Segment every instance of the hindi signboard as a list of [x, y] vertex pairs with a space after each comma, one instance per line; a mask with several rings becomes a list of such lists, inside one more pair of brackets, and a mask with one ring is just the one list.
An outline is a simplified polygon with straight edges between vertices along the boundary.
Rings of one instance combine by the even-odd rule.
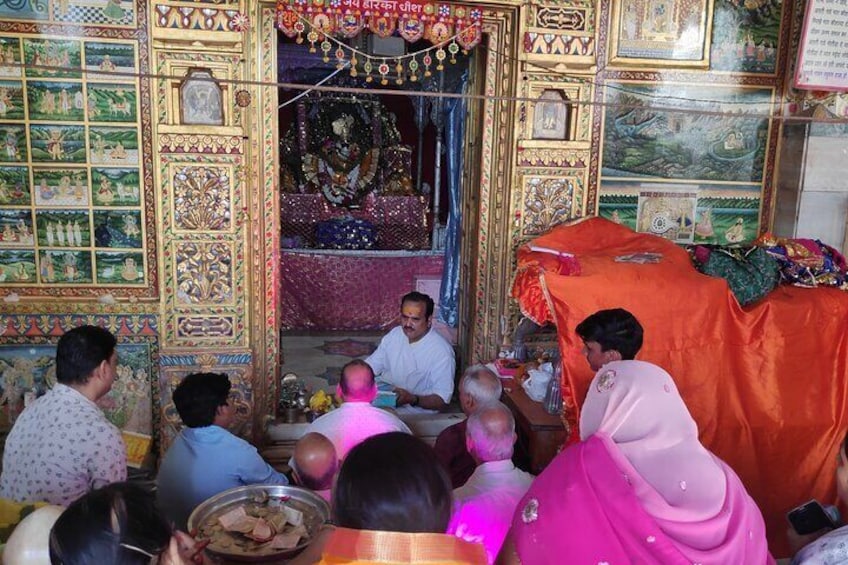
[[800, 89], [811, 90], [839, 91], [848, 90], [848, 0], [809, 0], [806, 10], [804, 29], [799, 49], [795, 77], [795, 86]]

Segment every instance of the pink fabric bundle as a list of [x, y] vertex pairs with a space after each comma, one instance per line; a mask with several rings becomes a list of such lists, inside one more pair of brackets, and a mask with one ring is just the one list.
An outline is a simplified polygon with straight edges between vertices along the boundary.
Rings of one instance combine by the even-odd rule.
[[761, 564], [774, 562], [768, 552], [762, 515], [733, 471], [698, 442], [697, 429], [670, 376], [660, 368], [637, 360], [610, 363], [601, 369], [592, 381], [581, 418], [581, 442], [562, 452], [536, 480], [519, 505], [513, 520], [512, 536], [523, 564], [566, 563], [644, 563]]

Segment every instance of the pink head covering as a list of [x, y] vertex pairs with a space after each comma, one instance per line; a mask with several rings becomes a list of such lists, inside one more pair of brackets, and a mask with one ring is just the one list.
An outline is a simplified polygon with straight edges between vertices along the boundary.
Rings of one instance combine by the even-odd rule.
[[568, 563], [661, 563], [666, 564], [717, 563], [774, 564], [768, 552], [763, 517], [734, 472], [699, 443], [696, 427], [670, 376], [658, 366], [639, 361], [623, 361], [606, 364], [593, 379], [581, 414], [581, 441], [560, 453], [535, 481], [518, 506], [513, 520], [511, 534], [521, 562], [536, 565], [559, 564], [566, 555]]
[[722, 466], [698, 440], [698, 430], [670, 375], [660, 367], [643, 361], [618, 361], [607, 364], [599, 370], [591, 384], [581, 413], [580, 428], [581, 440], [601, 433], [611, 439], [625, 459], [624, 464], [632, 467], [655, 492], [637, 493], [649, 515], [655, 518], [687, 522], [706, 519], [715, 515], [721, 507], [725, 498], [726, 480]]

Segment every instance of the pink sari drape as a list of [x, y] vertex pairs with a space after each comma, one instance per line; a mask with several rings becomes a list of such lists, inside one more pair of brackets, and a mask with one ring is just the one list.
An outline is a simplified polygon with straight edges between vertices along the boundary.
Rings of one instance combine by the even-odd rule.
[[645, 512], [633, 489], [641, 479], [633, 468], [621, 470], [612, 454], [617, 449], [610, 439], [600, 434], [566, 449], [545, 469], [519, 504], [513, 520], [512, 534], [518, 555], [524, 565], [536, 565], [568, 563], [573, 565], [606, 563], [610, 565], [632, 563], [681, 564], [740, 564], [753, 565], [774, 563], [767, 549], [764, 524], [760, 513], [733, 472], [722, 463], [727, 480], [726, 500], [716, 516], [688, 526], [689, 531], [700, 531], [711, 538], [719, 531], [724, 531], [723, 541], [713, 548], [694, 550], [671, 537]]

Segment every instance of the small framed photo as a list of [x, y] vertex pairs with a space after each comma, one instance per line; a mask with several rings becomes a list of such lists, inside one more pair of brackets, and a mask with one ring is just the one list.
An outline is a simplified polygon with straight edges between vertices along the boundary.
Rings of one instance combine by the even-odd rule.
[[224, 116], [222, 88], [210, 69], [193, 67], [187, 70], [186, 77], [179, 86], [179, 95], [180, 117], [181, 123], [185, 125], [224, 125]]

